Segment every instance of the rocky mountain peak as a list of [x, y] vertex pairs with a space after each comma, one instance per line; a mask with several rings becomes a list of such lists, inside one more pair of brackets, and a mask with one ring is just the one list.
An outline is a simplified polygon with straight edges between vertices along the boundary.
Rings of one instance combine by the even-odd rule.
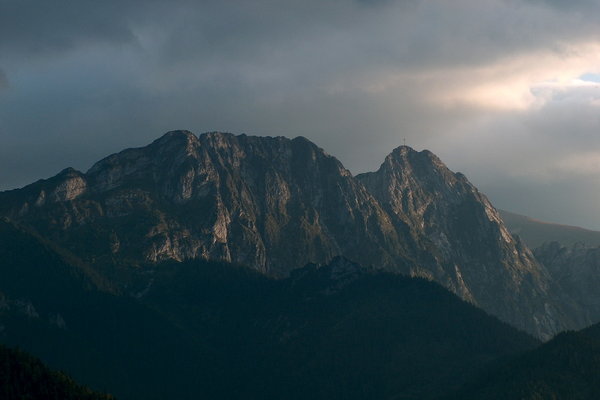
[[168, 132], [148, 146], [158, 153], [166, 157], [179, 157], [183, 149], [185, 155], [192, 155], [197, 146], [200, 144], [198, 137], [191, 132], [184, 130], [177, 130]]
[[90, 181], [93, 191], [100, 193], [126, 187], [147, 190], [164, 193], [173, 182], [177, 183], [180, 177], [173, 175], [189, 174], [189, 167], [193, 160], [198, 159], [199, 140], [192, 132], [181, 130], [169, 132], [145, 147], [127, 149], [107, 157], [97, 162], [87, 171], [86, 175]]
[[84, 173], [69, 167], [64, 169], [54, 176], [47, 179], [43, 179], [19, 189], [3, 192], [2, 204], [0, 204], [0, 210], [10, 213], [16, 213], [23, 216], [28, 214], [32, 211], [48, 204], [59, 203], [74, 200], [83, 195], [88, 189], [88, 183]]
[[51, 190], [49, 197], [51, 201], [58, 202], [74, 200], [75, 199], [86, 192], [88, 186], [84, 174], [72, 168], [67, 168], [57, 175], [58, 184]]
[[386, 158], [379, 171], [380, 174], [397, 178], [401, 177], [403, 181], [416, 183], [419, 185], [427, 184], [429, 188], [438, 190], [442, 187], [453, 187], [462, 177], [449, 170], [445, 164], [434, 154], [427, 150], [417, 151], [407, 146], [400, 146], [392, 151]]
[[83, 176], [83, 173], [71, 167], [67, 167], [61, 171], [56, 175], [56, 178], [70, 178], [79, 177]]
[[176, 141], [193, 142], [199, 139], [192, 132], [185, 130], [174, 130], [166, 133], [162, 136], [154, 141], [153, 143], [159, 145], [163, 145], [167, 143], [172, 141]]
[[402, 145], [393, 149], [391, 153], [386, 156], [386, 161], [391, 160], [399, 160], [406, 159], [409, 157], [420, 157], [425, 156], [423, 157], [433, 158], [439, 161], [439, 159], [431, 151], [427, 150], [418, 151], [411, 147], [406, 145]]

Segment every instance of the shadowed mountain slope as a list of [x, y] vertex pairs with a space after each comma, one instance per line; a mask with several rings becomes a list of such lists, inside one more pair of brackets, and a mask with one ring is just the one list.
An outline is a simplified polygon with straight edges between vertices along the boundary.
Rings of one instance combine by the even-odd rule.
[[490, 361], [537, 346], [537, 341], [462, 301], [437, 284], [421, 279], [409, 278], [365, 268], [338, 257], [330, 264], [322, 266], [311, 265], [294, 271], [290, 277], [282, 280], [271, 280], [246, 268], [201, 261], [162, 264], [153, 269], [153, 282], [140, 300], [165, 315], [171, 316], [176, 324], [200, 335], [210, 348], [222, 357], [222, 364], [228, 366], [221, 377], [213, 379], [212, 398], [363, 399], [432, 398], [457, 387]]
[[42, 359], [50, 367], [66, 371], [82, 384], [116, 394], [120, 398], [164, 399], [171, 395], [177, 398], [186, 398], [190, 385], [202, 384], [202, 379], [211, 379], [209, 372], [199, 378], [196, 371], [208, 360], [214, 360], [210, 353], [167, 319], [129, 296], [103, 284], [95, 275], [86, 272], [84, 266], [66, 258], [35, 236], [5, 221], [0, 221], [0, 343], [21, 348]]
[[562, 333], [549, 342], [534, 350], [530, 351], [504, 362], [496, 362], [496, 366], [487, 368], [472, 382], [464, 386], [461, 390], [445, 399], [477, 400], [482, 399], [519, 399], [528, 400], [545, 399], [568, 400], [590, 400], [600, 398], [600, 325], [595, 325], [582, 331]]
[[79, 385], [63, 373], [51, 370], [39, 360], [21, 351], [8, 348], [0, 344], [0, 397], [4, 400], [21, 400], [25, 399], [32, 400], [114, 400], [113, 396], [96, 393], [83, 386]]
[[431, 398], [456, 388], [490, 361], [533, 348], [538, 344], [536, 340], [463, 301], [437, 284], [418, 278], [405, 277], [362, 267], [342, 258], [336, 258], [328, 265], [311, 265], [295, 270], [289, 278], [275, 280], [246, 267], [200, 260], [161, 263], [136, 270], [129, 282], [129, 293], [99, 287], [89, 276], [34, 236], [5, 221], [0, 226], [0, 341], [24, 349], [40, 357], [52, 367], [64, 370], [81, 382], [114, 393], [119, 399], [217, 399], [260, 398], [315, 399]]

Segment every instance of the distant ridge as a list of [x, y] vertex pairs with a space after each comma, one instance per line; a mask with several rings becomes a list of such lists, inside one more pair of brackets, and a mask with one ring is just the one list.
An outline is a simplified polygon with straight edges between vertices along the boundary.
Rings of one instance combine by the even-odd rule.
[[557, 242], [564, 246], [569, 247], [577, 243], [583, 243], [588, 247], [596, 247], [600, 245], [600, 231], [589, 230], [580, 227], [547, 222], [542, 221], [522, 215], [499, 209], [498, 210], [505, 224], [511, 233], [517, 235], [531, 248], [535, 248], [539, 247], [546, 242]]

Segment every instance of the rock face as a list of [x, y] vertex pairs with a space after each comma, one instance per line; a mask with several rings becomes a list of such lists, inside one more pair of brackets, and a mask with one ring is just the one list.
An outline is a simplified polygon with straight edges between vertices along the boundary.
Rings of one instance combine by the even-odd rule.
[[68, 168], [49, 180], [39, 181], [22, 189], [0, 193], [0, 213], [63, 246], [100, 269], [107, 265], [134, 266], [170, 259], [180, 260], [200, 258], [244, 264], [271, 276], [282, 277], [308, 263], [324, 263], [340, 254], [360, 264], [429, 278], [439, 282], [459, 295], [504, 320], [541, 337], [546, 337], [566, 327], [576, 327], [580, 323], [566, 317], [567, 310], [556, 305], [557, 298], [546, 270], [536, 262], [528, 249], [509, 234], [494, 208], [462, 175], [452, 173], [430, 152], [417, 152], [407, 147], [400, 147], [387, 157], [379, 171], [354, 177], [337, 160], [304, 138], [234, 136], [226, 133], [208, 133], [197, 137], [188, 131], [172, 131], [145, 147], [125, 150], [99, 161], [85, 174]]
[[389, 217], [367, 191], [336, 159], [305, 139], [263, 138], [217, 133], [204, 134], [199, 138], [188, 132], [176, 131], [168, 133], [147, 147], [127, 150], [99, 161], [84, 175], [68, 169], [50, 180], [34, 184], [22, 190], [28, 195], [7, 213], [11, 217], [27, 223], [61, 243], [76, 244], [76, 253], [85, 255], [88, 260], [117, 257], [123, 262], [137, 264], [172, 259], [178, 260], [200, 258], [238, 263], [250, 266], [272, 276], [285, 276], [291, 270], [312, 262], [324, 262], [342, 253], [365, 264], [392, 265], [402, 250], [401, 242]]

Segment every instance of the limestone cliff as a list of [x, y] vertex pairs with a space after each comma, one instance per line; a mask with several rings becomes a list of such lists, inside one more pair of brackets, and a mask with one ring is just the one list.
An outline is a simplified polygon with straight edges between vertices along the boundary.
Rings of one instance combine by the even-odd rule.
[[434, 268], [412, 270], [412, 274], [429, 276], [461, 296], [488, 311], [518, 326], [534, 329], [540, 336], [544, 336], [543, 332], [555, 332], [566, 326], [584, 326], [584, 319], [573, 314], [573, 304], [553, 282], [550, 275], [543, 265], [537, 262], [530, 250], [517, 238], [513, 238], [504, 225], [500, 216], [489, 200], [474, 187], [463, 174], [451, 172], [435, 155], [428, 151], [417, 152], [405, 145], [394, 150], [385, 160], [377, 172], [362, 174], [357, 177], [376, 198], [387, 212], [410, 226], [411, 232], [434, 259]]

